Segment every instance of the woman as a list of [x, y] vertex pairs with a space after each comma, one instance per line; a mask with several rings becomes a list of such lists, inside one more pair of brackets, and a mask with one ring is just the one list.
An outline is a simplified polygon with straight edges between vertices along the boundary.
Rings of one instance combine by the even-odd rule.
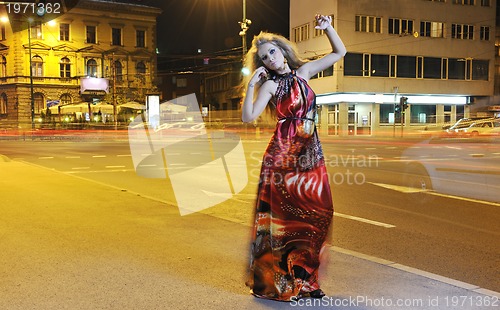
[[330, 16], [316, 15], [317, 29], [323, 29], [331, 44], [333, 51], [322, 58], [307, 62], [300, 59], [292, 43], [280, 35], [262, 33], [255, 37], [246, 58], [247, 65], [255, 71], [249, 80], [242, 110], [242, 121], [249, 122], [255, 120], [269, 105], [278, 119], [275, 131], [265, 152], [259, 182], [251, 257], [250, 277], [247, 283], [256, 297], [286, 301], [309, 296], [317, 299], [325, 296], [318, 284], [319, 257], [333, 216], [333, 206], [327, 173], [321, 148], [314, 122], [316, 115], [315, 94], [306, 82], [313, 76], [330, 67], [344, 56], [346, 52], [345, 46], [332, 26]]

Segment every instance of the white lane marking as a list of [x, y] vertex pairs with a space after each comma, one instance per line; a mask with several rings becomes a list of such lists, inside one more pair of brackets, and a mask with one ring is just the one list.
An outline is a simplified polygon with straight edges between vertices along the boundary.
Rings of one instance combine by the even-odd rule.
[[344, 214], [336, 212], [334, 212], [334, 216], [340, 217], [365, 223], [386, 228], [394, 228], [397, 226], [390, 224], [384, 223], [363, 218], [358, 217]]
[[76, 170], [83, 170], [90, 169], [90, 167], [74, 167], [71, 169]]
[[64, 158], [69, 159], [79, 159], [82, 157], [78, 156], [67, 156]]
[[51, 156], [48, 156], [44, 157], [38, 157], [38, 159], [53, 159], [55, 158]]
[[500, 207], [500, 203], [490, 202], [491, 201], [486, 201], [464, 197], [457, 196], [444, 194], [435, 192], [427, 192], [427, 194], [443, 197], [448, 198], [460, 200], [477, 203], [490, 205]]
[[108, 156], [105, 155], [95, 155], [91, 157], [95, 158], [104, 158]]
[[406, 186], [395, 185], [391, 184], [378, 183], [370, 182], [366, 182], [368, 183], [377, 186], [393, 190], [404, 193], [412, 193], [425, 192], [429, 190], [419, 188], [415, 188]]
[[[126, 172], [135, 172], [135, 169], [110, 169], [108, 170], [86, 170], [66, 171], [60, 171], [61, 173], [74, 175], [77, 174], [89, 174], [108, 173], [113, 173], [117, 172], [121, 173]], [[91, 180], [89, 179], [89, 181], [93, 181]]]
[[368, 183], [377, 186], [389, 189], [403, 193], [423, 193], [436, 196], [459, 200], [495, 206], [499, 207], [500, 203], [489, 201], [458, 196], [440, 193], [431, 190], [402, 186], [390, 184], [367, 182]]
[[157, 167], [157, 165], [155, 164], [142, 164], [137, 167]]
[[121, 155], [117, 155], [117, 157], [130, 157], [133, 155], [129, 154], [125, 154]]
[[118, 165], [114, 166], [106, 166], [104, 167], [108, 169], [121, 168], [125, 168], [126, 166], [121, 165]]

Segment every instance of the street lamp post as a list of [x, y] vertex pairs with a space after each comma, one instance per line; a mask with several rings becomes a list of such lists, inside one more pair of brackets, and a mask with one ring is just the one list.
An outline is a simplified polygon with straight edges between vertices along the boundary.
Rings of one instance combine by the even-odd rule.
[[32, 130], [36, 129], [35, 128], [35, 122], [34, 117], [35, 119], [34, 96], [33, 74], [32, 52], [31, 45], [31, 37], [32, 19], [28, 18], [28, 48], [29, 52], [30, 80], [30, 102], [31, 118], [31, 122]]
[[239, 22], [240, 26], [241, 26], [241, 30], [239, 34], [242, 38], [242, 54], [244, 60], [247, 50], [246, 33], [251, 23], [251, 20], [247, 19], [246, 16], [246, 0], [243, 0], [243, 17], [241, 22]]

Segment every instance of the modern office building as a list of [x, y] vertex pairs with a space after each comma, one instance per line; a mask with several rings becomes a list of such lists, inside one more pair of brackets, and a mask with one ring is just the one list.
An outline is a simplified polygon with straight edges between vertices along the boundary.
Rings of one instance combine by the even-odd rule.
[[[415, 130], [440, 129], [443, 124], [453, 122], [463, 117], [472, 116], [470, 106], [482, 98], [494, 96], [495, 56], [495, 16], [496, 4], [494, 0], [320, 0], [312, 2], [298, 0], [290, 0], [290, 40], [295, 41], [303, 58], [313, 59], [331, 51], [328, 41], [323, 32], [314, 29], [314, 15], [319, 13], [331, 15], [334, 20], [333, 24], [348, 49], [347, 55], [332, 68], [321, 73], [310, 82], [317, 94], [320, 107], [318, 119], [321, 135], [334, 135], [389, 134], [401, 125], [406, 131]], [[407, 98], [408, 108], [402, 113], [397, 111], [399, 104], [404, 103], [402, 97]]]
[[[33, 10], [29, 5], [26, 10], [4, 4], [0, 7], [2, 20], [0, 38], [0, 127], [10, 127], [29, 128], [40, 120], [51, 106], [68, 108], [75, 104], [74, 108], [67, 111], [79, 111], [79, 117], [89, 121], [95, 111], [111, 114], [110, 119], [116, 118], [116, 108], [112, 107], [131, 101], [144, 102], [145, 94], [155, 91], [156, 65], [156, 18], [161, 13], [160, 9], [142, 5], [121, 3], [117, 1], [95, 0], [80, 0], [75, 7], [60, 7], [56, 12], [56, 7], [46, 7], [46, 11]], [[77, 110], [76, 103], [83, 103], [81, 110]], [[52, 109], [53, 113], [61, 109]]]

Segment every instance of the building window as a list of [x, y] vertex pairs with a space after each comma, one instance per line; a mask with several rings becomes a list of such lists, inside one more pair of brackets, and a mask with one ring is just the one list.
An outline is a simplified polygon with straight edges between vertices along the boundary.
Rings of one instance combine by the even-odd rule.
[[441, 78], [444, 79], [448, 79], [448, 58], [442, 58], [441, 67]]
[[60, 41], [69, 41], [70, 37], [70, 25], [66, 23], [60, 23]]
[[475, 80], [479, 80], [488, 81], [489, 69], [489, 61], [487, 60], [472, 60], [472, 79]]
[[6, 41], [6, 26], [2, 24], [1, 26], [0, 24], [0, 40], [4, 41], [5, 39]]
[[440, 2], [446, 2], [446, 0], [428, 0], [426, 1]]
[[32, 59], [31, 67], [32, 69], [32, 75], [35, 77], [43, 77], [43, 59], [39, 56], [33, 56]]
[[92, 44], [96, 44], [97, 42], [96, 34], [97, 34], [96, 30], [96, 26], [92, 26], [88, 25], [86, 27], [86, 43]]
[[141, 61], [136, 64], [136, 73], [141, 74], [146, 74], [146, 64], [145, 66], [144, 62]]
[[414, 56], [398, 56], [397, 59], [397, 77], [410, 78], [415, 78], [416, 76], [416, 57]]
[[395, 76], [396, 78], [396, 66], [397, 56], [395, 55], [391, 55], [389, 56], [390, 60], [390, 66], [389, 70], [390, 70], [389, 76], [394, 78]]
[[38, 22], [33, 22], [30, 27], [31, 29], [30, 33], [31, 35], [31, 39], [42, 39], [42, 26], [41, 22], [36, 21]]
[[5, 56], [2, 55], [0, 58], [0, 77], [6, 77], [7, 75], [7, 61], [5, 57]]
[[490, 4], [490, 0], [481, 0], [481, 6], [488, 6], [489, 8]]
[[380, 104], [380, 110], [379, 114], [380, 124], [391, 124], [398, 123], [398, 125], [401, 121], [401, 116], [400, 118], [401, 113], [394, 113], [394, 104]]
[[465, 67], [466, 71], [465, 74], [466, 80], [472, 80], [472, 59], [467, 59], [465, 60], [466, 64]]
[[413, 20], [401, 19], [390, 18], [389, 20], [388, 29], [388, 33], [391, 34], [401, 35], [402, 34], [412, 34], [413, 32], [414, 26], [413, 28], [414, 23]]
[[72, 103], [72, 99], [71, 95], [66, 93], [67, 94], [62, 94], [60, 97], [60, 105], [65, 105], [70, 104]]
[[371, 73], [370, 71], [371, 76], [382, 77], [389, 77], [389, 59], [390, 61], [389, 55], [384, 55], [372, 54], [371, 57], [371, 67], [370, 65]]
[[480, 40], [489, 41], [490, 39], [490, 27], [488, 26], [481, 26], [480, 29]]
[[70, 60], [66, 57], [64, 58], [62, 58], [60, 62], [60, 77], [63, 78], [70, 78], [71, 76], [71, 67]]
[[123, 67], [120, 61], [119, 60], [115, 60], [113, 64], [114, 68], [114, 76], [115, 80], [119, 82], [123, 81]]
[[293, 37], [294, 42], [301, 42], [309, 39], [309, 23], [302, 25], [294, 28], [292, 29]]
[[136, 30], [136, 47], [138, 47], [142, 48], [146, 47], [145, 40], [145, 31], [143, 30]]
[[381, 25], [382, 23], [382, 18], [373, 16], [356, 15], [355, 20], [355, 31], [360, 32], [382, 33]]
[[344, 75], [347, 76], [363, 76], [363, 54], [359, 53], [353, 53], [347, 52], [344, 58]]
[[1, 93], [3, 94], [0, 97], [0, 115], [6, 115], [7, 113], [7, 101], [8, 103], [7, 95], [5, 93]]
[[180, 88], [181, 87], [187, 87], [187, 79], [183, 78], [177, 78], [176, 81], [176, 87]]
[[473, 40], [474, 36], [474, 26], [472, 25], [458, 24], [452, 24], [452, 32], [451, 37], [457, 39], [466, 39]]
[[112, 28], [112, 45], [121, 46], [122, 44], [122, 29], [120, 28]]
[[442, 58], [432, 57], [426, 57], [424, 58], [423, 69], [423, 77], [427, 79], [441, 79], [442, 76], [441, 67]]
[[419, 79], [422, 79], [423, 77], [423, 71], [424, 63], [423, 65], [424, 59], [424, 57], [422, 56], [418, 56], [416, 57], [417, 63], [417, 76], [415, 76]]
[[465, 80], [465, 68], [466, 64], [465, 59], [448, 58], [448, 79], [455, 80]]
[[95, 59], [89, 59], [86, 64], [86, 66], [87, 76], [92, 77], [97, 77], [98, 65]]
[[453, 4], [470, 5], [475, 5], [475, 0], [453, 0]]
[[34, 107], [34, 111], [36, 114], [40, 114], [45, 108], [45, 102], [44, 97], [42, 93], [41, 93], [38, 92], [33, 95]]
[[363, 76], [368, 77], [370, 76], [370, 54], [363, 54]]
[[330, 67], [320, 72], [312, 77], [310, 78], [313, 79], [322, 78], [330, 76], [333, 76], [334, 71], [334, 67], [332, 66], [330, 66]]
[[417, 124], [432, 124], [436, 123], [436, 106], [435, 104], [431, 105], [427, 104], [427, 105], [412, 104], [411, 106], [410, 113], [410, 123]]
[[442, 22], [438, 22], [422, 21], [420, 25], [420, 36], [427, 37], [443, 38], [444, 37], [444, 33], [443, 28], [444, 30], [444, 25]]

